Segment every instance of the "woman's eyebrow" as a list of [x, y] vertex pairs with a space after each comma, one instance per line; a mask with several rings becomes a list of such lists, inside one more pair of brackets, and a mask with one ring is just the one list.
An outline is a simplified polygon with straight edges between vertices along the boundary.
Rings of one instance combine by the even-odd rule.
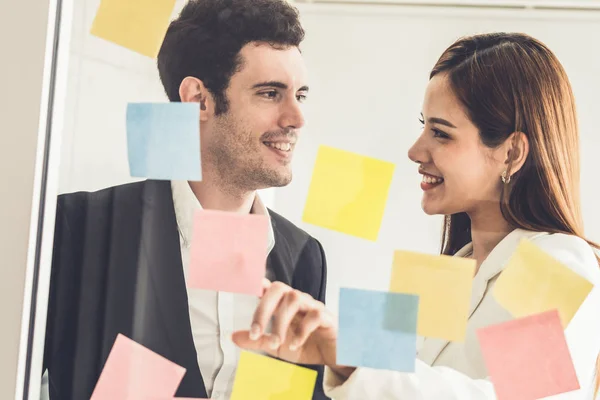
[[456, 126], [450, 122], [444, 119], [435, 117], [431, 117], [427, 119], [429, 123], [434, 123], [446, 126], [452, 128], [456, 128]]

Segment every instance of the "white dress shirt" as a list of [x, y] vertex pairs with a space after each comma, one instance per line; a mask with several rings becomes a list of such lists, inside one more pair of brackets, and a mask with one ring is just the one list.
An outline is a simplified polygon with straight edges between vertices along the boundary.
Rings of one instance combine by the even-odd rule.
[[[565, 335], [580, 386], [578, 390], [547, 397], [553, 400], [591, 400], [593, 395], [595, 361], [600, 349], [600, 270], [592, 248], [583, 240], [572, 235], [540, 233], [516, 229], [501, 241], [485, 260], [474, 278], [466, 338], [461, 342], [450, 342], [438, 339], [426, 339], [418, 353], [415, 373], [405, 373], [364, 368], [357, 368], [347, 380], [325, 368], [324, 385], [326, 394], [335, 400], [495, 400], [496, 396], [483, 359], [476, 332], [480, 328], [514, 319], [504, 308], [497, 303], [492, 293], [495, 283], [520, 241], [526, 238], [579, 275], [592, 283], [594, 287], [566, 328]], [[472, 249], [472, 244], [468, 244], [454, 256], [465, 257]]]
[[[249, 329], [259, 299], [255, 296], [188, 288], [189, 313], [194, 344], [196, 349], [199, 368], [209, 397], [216, 399], [229, 399], [230, 397], [240, 353], [239, 348], [231, 341], [230, 336], [234, 331]], [[186, 282], [188, 273], [191, 241], [193, 229], [193, 216], [195, 211], [203, 209], [191, 189], [187, 181], [171, 181], [176, 218], [179, 231], [182, 260]], [[268, 211], [257, 194], [252, 209], [252, 213], [269, 216]], [[273, 249], [275, 241], [271, 224], [269, 224], [268, 253]], [[272, 271], [267, 271], [267, 277], [271, 278]]]

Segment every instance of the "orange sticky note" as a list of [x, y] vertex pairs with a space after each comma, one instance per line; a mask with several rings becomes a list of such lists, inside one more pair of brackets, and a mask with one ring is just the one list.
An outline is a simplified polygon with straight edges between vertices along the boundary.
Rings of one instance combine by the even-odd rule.
[[105, 364], [90, 400], [112, 400], [116, 399], [127, 400], [145, 400], [156, 397], [173, 398], [185, 373], [186, 369], [155, 353], [120, 333], [117, 337]]
[[579, 389], [579, 384], [557, 309], [479, 329], [477, 333], [481, 346], [482, 352], [491, 380], [494, 385], [498, 400], [533, 400]]
[[156, 58], [165, 36], [176, 0], [102, 0], [91, 29], [91, 34], [127, 48], [149, 57]]
[[443, 255], [434, 255], [405, 251], [395, 251], [394, 256], [392, 273], [389, 291], [397, 293], [414, 294], [419, 295], [419, 309], [417, 333], [422, 336], [437, 338], [455, 341], [463, 341], [465, 337], [470, 305], [473, 278], [476, 266], [475, 260]]
[[587, 280], [542, 250], [529, 240], [523, 239], [510, 259], [506, 267], [498, 279], [493, 292], [495, 299], [515, 317], [521, 317], [546, 311], [557, 309], [564, 327], [567, 327], [569, 323], [594, 286]]
[[246, 294], [260, 296], [262, 292], [262, 281], [265, 276], [268, 245], [268, 239], [269, 219], [266, 215], [242, 214], [211, 210], [200, 210], [194, 216], [194, 225], [190, 259], [189, 273], [187, 285], [191, 288]]

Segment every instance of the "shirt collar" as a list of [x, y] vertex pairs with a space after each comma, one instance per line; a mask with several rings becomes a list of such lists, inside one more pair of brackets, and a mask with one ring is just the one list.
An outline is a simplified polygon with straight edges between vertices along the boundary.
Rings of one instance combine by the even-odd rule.
[[[193, 218], [195, 211], [202, 210], [202, 206], [191, 189], [187, 181], [171, 181], [172, 194], [178, 230], [183, 242], [186, 247], [190, 247], [193, 229]], [[258, 195], [256, 193], [251, 212], [253, 214], [262, 215], [266, 215], [269, 220], [268, 241], [267, 253], [270, 253], [274, 246], [275, 240], [269, 212]]]

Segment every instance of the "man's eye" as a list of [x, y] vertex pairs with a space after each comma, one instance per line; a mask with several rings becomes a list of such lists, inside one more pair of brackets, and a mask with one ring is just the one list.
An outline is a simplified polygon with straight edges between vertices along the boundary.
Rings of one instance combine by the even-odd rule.
[[272, 99], [276, 98], [278, 94], [278, 92], [274, 90], [270, 91], [260, 93], [262, 96], [267, 98]]
[[307, 99], [307, 95], [301, 94], [297, 96], [297, 100], [301, 102], [303, 102]]

